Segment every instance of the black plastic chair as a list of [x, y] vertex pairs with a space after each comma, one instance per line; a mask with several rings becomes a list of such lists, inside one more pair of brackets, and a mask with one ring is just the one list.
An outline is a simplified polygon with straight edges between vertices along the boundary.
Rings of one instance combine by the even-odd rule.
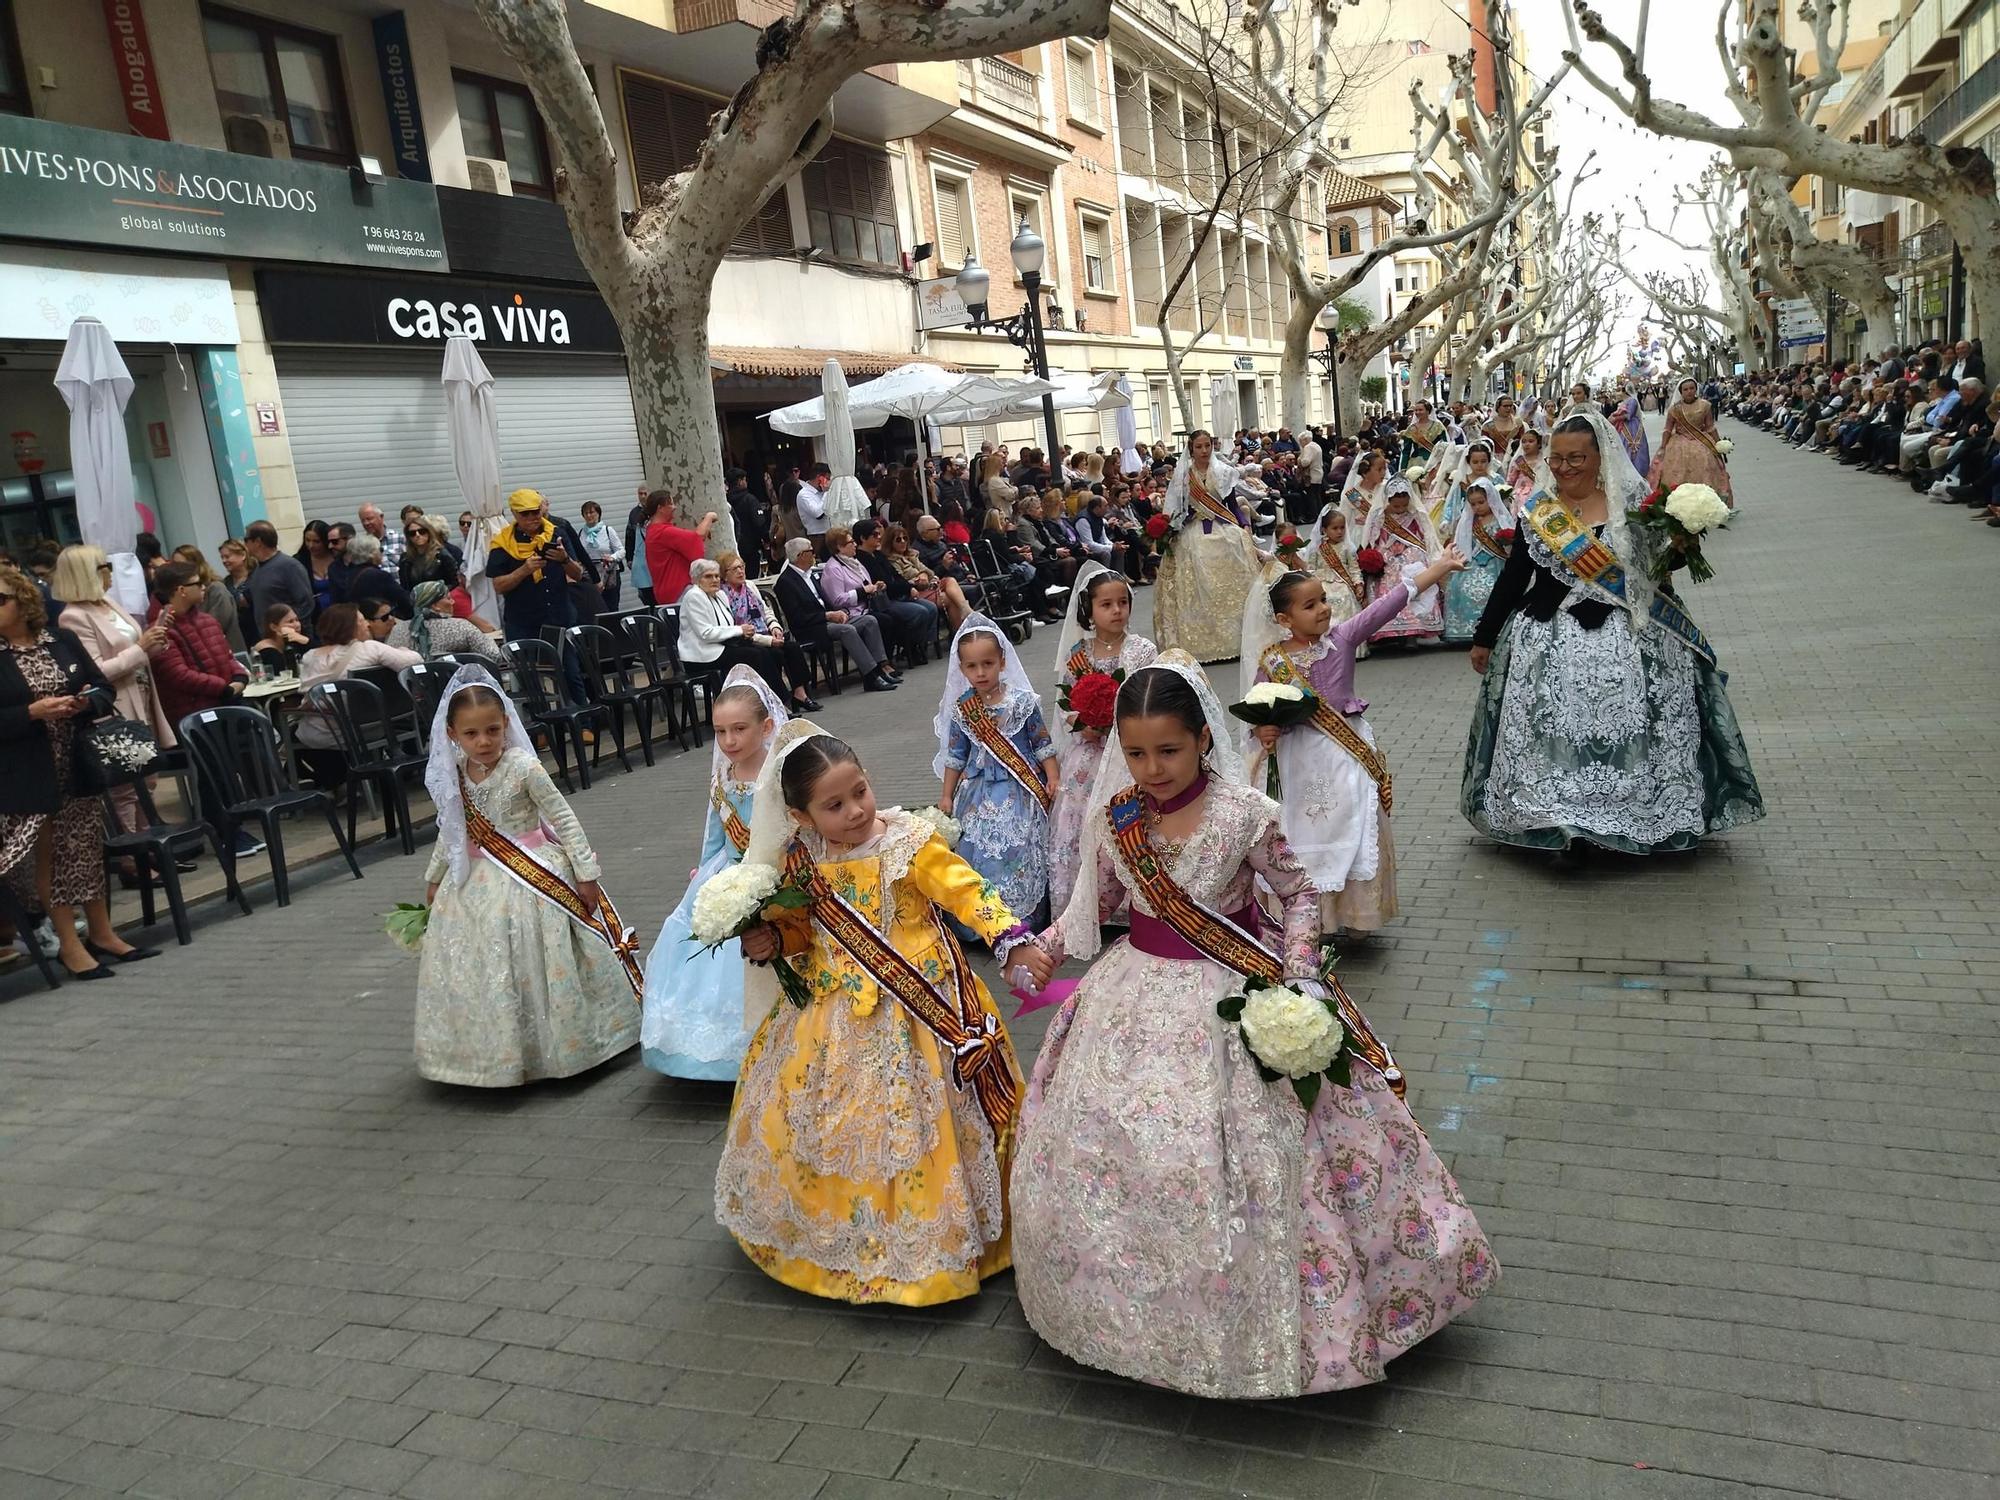
[[655, 765], [652, 736], [655, 709], [663, 705], [671, 689], [667, 685], [639, 681], [633, 669], [634, 659], [631, 642], [598, 625], [579, 625], [568, 628], [565, 641], [578, 655], [592, 699], [609, 712], [615, 748], [622, 767], [629, 772], [631, 768], [625, 749], [624, 728], [626, 711], [631, 711], [644, 761], [648, 767]]
[[245, 822], [255, 822], [267, 846], [278, 906], [290, 905], [289, 874], [283, 850], [282, 819], [289, 814], [317, 811], [323, 814], [355, 879], [363, 878], [349, 842], [342, 832], [333, 797], [323, 791], [298, 787], [287, 774], [277, 753], [277, 732], [270, 719], [253, 709], [237, 705], [225, 705], [187, 715], [177, 726], [178, 738], [189, 747], [194, 762], [220, 792], [223, 806], [200, 811], [226, 833]]
[[575, 789], [569, 778], [568, 754], [574, 748], [582, 789], [587, 790], [592, 786], [591, 769], [599, 749], [582, 738], [587, 727], [608, 723], [609, 715], [599, 704], [570, 702], [564, 682], [561, 648], [545, 640], [525, 639], [507, 642], [505, 648], [517, 680], [520, 702], [530, 722], [547, 735], [566, 791]]
[[225, 843], [216, 825], [198, 817], [182, 823], [167, 823], [159, 813], [143, 774], [125, 782], [135, 791], [144, 827], [129, 832], [120, 825], [115, 804], [108, 794], [105, 798], [106, 831], [104, 841], [107, 869], [129, 857], [136, 867], [143, 924], [149, 927], [156, 923], [155, 881], [165, 893], [178, 944], [190, 945], [192, 937], [177, 861], [196, 852], [205, 844], [212, 849], [225, 876], [228, 894], [248, 916], [253, 910], [238, 880], [234, 848]]
[[[720, 692], [725, 674], [719, 663], [689, 664], [679, 654], [679, 613], [677, 605], [666, 605], [659, 608], [663, 642], [675, 675], [687, 683], [689, 689], [695, 741], [699, 745], [710, 721], [714, 696]], [[693, 698], [694, 693], [700, 696], [697, 704]]]
[[425, 661], [401, 668], [396, 675], [411, 703], [419, 734], [419, 744], [428, 750], [435, 717], [455, 670], [432, 661]]
[[676, 652], [677, 636], [669, 637], [668, 627], [658, 613], [650, 611], [627, 616], [624, 621], [625, 638], [649, 689], [656, 691], [664, 713], [667, 732], [673, 735], [684, 751], [700, 743], [701, 720], [697, 719], [692, 684], [680, 670]]
[[355, 842], [360, 785], [369, 783], [380, 789], [386, 834], [398, 833], [403, 854], [414, 854], [416, 850], [406, 779], [412, 771], [421, 771], [428, 759], [426, 752], [408, 746], [390, 715], [381, 689], [369, 682], [352, 677], [318, 683], [306, 692], [306, 707], [318, 713], [334, 734], [348, 765], [344, 791], [348, 842]]

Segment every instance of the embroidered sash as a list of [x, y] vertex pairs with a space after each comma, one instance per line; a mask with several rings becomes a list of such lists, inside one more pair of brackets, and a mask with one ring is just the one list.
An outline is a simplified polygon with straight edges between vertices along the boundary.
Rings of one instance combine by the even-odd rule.
[[1358, 605], [1365, 604], [1365, 586], [1348, 568], [1341, 557], [1337, 546], [1330, 542], [1321, 542], [1319, 549], [1319, 560], [1349, 589]]
[[[1281, 961], [1253, 934], [1226, 916], [1197, 901], [1174, 879], [1152, 847], [1146, 828], [1143, 797], [1136, 786], [1129, 786], [1106, 807], [1106, 815], [1126, 865], [1158, 917], [1200, 953], [1241, 974], [1272, 984], [1281, 982]], [[1406, 1089], [1405, 1079], [1385, 1045], [1375, 1036], [1363, 1014], [1335, 977], [1322, 976], [1355, 1052], [1376, 1069], [1400, 1098]]]
[[746, 851], [749, 840], [749, 831], [723, 792], [721, 783], [719, 779], [712, 783], [711, 792], [712, 805], [720, 820], [725, 834], [739, 857]]
[[1026, 790], [1034, 797], [1045, 813], [1052, 807], [1053, 799], [1042, 777], [1021, 751], [1000, 728], [990, 709], [975, 690], [969, 690], [957, 701], [956, 710], [960, 721], [971, 736]]
[[461, 779], [461, 798], [465, 813], [468, 836], [498, 868], [540, 898], [559, 908], [577, 925], [605, 943], [617, 957], [637, 999], [643, 996], [644, 980], [638, 956], [636, 933], [622, 922], [608, 893], [602, 893], [599, 906], [594, 910], [587, 907], [577, 890], [535, 859], [495, 826], [466, 793]]
[[[1681, 432], [1698, 440], [1719, 458], [1720, 454], [1716, 453], [1715, 440], [1696, 421], [1695, 417], [1679, 415], [1685, 409], [1683, 404], [1677, 403], [1668, 410], [1669, 422], [1677, 426]], [[1664, 440], [1662, 446], [1663, 451], [1666, 445]]]
[[1393, 810], [1393, 779], [1386, 761], [1377, 748], [1371, 745], [1322, 697], [1314, 693], [1311, 684], [1303, 677], [1282, 647], [1271, 647], [1260, 660], [1270, 681], [1298, 688], [1315, 697], [1315, 706], [1310, 723], [1358, 762], [1375, 783], [1382, 812], [1386, 814]]
[[1472, 526], [1472, 533], [1476, 544], [1495, 557], [1505, 560], [1506, 552], [1485, 525], [1475, 520]]
[[[929, 908], [929, 922], [948, 959], [950, 994], [943, 993], [908, 958], [896, 951], [866, 918], [841, 896], [807, 854], [794, 840], [786, 857], [786, 875], [801, 878], [811, 895], [810, 916], [847, 955], [902, 1005], [908, 1015], [930, 1032], [951, 1058], [952, 1078], [957, 1089], [973, 1088], [999, 1148], [1010, 1138], [1019, 1092], [1008, 1064], [1006, 1037], [997, 1016], [984, 1006], [958, 942], [939, 919], [935, 904]], [[883, 889], [885, 911], [893, 901], [893, 891]]]
[[[1544, 492], [1531, 497], [1520, 514], [1560, 562], [1579, 579], [1604, 591], [1622, 604], [1626, 593], [1626, 574], [1614, 555], [1594, 533]], [[1714, 667], [1717, 663], [1713, 648], [1680, 604], [1663, 589], [1653, 595], [1651, 618]]]
[[1392, 532], [1406, 542], [1428, 553], [1429, 544], [1422, 534], [1421, 529], [1405, 523], [1393, 516], [1386, 516], [1382, 528], [1384, 532]]
[[1191, 508], [1202, 513], [1202, 518], [1234, 525], [1241, 525], [1236, 514], [1222, 501], [1213, 496], [1199, 478], [1196, 472], [1191, 467], [1188, 476], [1188, 495]]
[[1073, 682], [1097, 670], [1085, 644], [1080, 640], [1073, 650], [1066, 664], [1066, 669], [1069, 673]]

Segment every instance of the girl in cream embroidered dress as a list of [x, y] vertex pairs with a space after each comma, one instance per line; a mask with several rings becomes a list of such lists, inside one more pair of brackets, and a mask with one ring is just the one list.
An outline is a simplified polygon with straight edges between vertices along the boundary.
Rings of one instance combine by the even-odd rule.
[[[1261, 576], [1262, 564], [1242, 512], [1231, 500], [1241, 472], [1215, 454], [1215, 440], [1207, 432], [1194, 432], [1169, 486], [1163, 510], [1178, 529], [1157, 574], [1154, 601], [1154, 629], [1161, 650], [1177, 648], [1204, 662], [1224, 660], [1235, 655], [1242, 604]], [[1197, 489], [1234, 519], [1221, 519], [1194, 500]]]
[[[1350, 1088], [1325, 1085], [1309, 1118], [1288, 1083], [1263, 1081], [1236, 1028], [1219, 1020], [1215, 1004], [1241, 986], [1241, 976], [1212, 960], [1151, 957], [1121, 938], [1096, 962], [1052, 1023], [1035, 1062], [1012, 1185], [1017, 1290], [1031, 1326], [1064, 1354], [1095, 1367], [1206, 1397], [1284, 1397], [1380, 1381], [1385, 1363], [1444, 1325], [1495, 1283], [1498, 1264], [1451, 1176], [1388, 1083], [1357, 1059]], [[1153, 844], [1183, 889], [1215, 912], [1240, 911], [1260, 878], [1282, 903], [1284, 968], [1295, 977], [1315, 972], [1318, 896], [1278, 830], [1275, 802], [1214, 777], [1199, 830], [1182, 845]], [[1134, 912], [1155, 915], [1120, 853], [1098, 849], [1098, 904], [1108, 911], [1129, 892]], [[1037, 941], [1060, 949], [1054, 929]]]
[[[1010, 1265], [1003, 1189], [1012, 1140], [996, 1140], [974, 1091], [950, 1082], [951, 1062], [930, 1032], [802, 910], [774, 916], [788, 958], [815, 996], [804, 1010], [780, 1000], [750, 1042], [716, 1178], [716, 1217], [760, 1268], [779, 1282], [818, 1296], [851, 1301], [928, 1305], [974, 1295], [983, 1279]], [[833, 861], [815, 830], [796, 834], [836, 891], [944, 994], [953, 996], [950, 949], [931, 910], [938, 906], [990, 942], [1017, 927], [994, 887], [946, 847], [927, 823], [889, 808], [881, 835]], [[983, 1010], [998, 1021], [990, 998], [973, 978]], [[1008, 1068], [1018, 1082], [1019, 1070], [1001, 1027]]]
[[[453, 878], [447, 838], [439, 837], [425, 877], [437, 887], [421, 954], [415, 1024], [416, 1058], [422, 1077], [455, 1084], [497, 1088], [580, 1073], [630, 1048], [638, 1041], [640, 1010], [622, 966], [607, 944], [578, 928], [562, 910], [532, 892], [474, 848], [463, 881]], [[597, 880], [601, 870], [579, 821], [533, 752], [515, 745], [506, 749], [483, 781], [465, 780], [465, 794], [479, 811], [534, 859], [568, 883]]]

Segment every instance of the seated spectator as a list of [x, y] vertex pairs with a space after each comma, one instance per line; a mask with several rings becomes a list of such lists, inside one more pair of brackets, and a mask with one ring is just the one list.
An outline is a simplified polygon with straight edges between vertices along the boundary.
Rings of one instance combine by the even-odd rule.
[[268, 672], [275, 676], [297, 673], [300, 658], [311, 645], [311, 640], [304, 632], [296, 612], [288, 603], [274, 603], [267, 609], [263, 635], [249, 649]]
[[[166, 629], [160, 645], [148, 653], [163, 712], [177, 726], [190, 714], [237, 702], [247, 681], [247, 669], [234, 657], [217, 622], [203, 608], [205, 593], [191, 565], [166, 561], [155, 569], [150, 587], [153, 601], [148, 621]], [[221, 813], [222, 793], [196, 762], [200, 814], [232, 840], [236, 856], [259, 853], [265, 845], [243, 828], [230, 826]], [[263, 522], [253, 523], [248, 537], [254, 543]]]
[[796, 697], [784, 677], [784, 661], [772, 637], [736, 620], [722, 591], [721, 569], [714, 559], [698, 558], [690, 566], [690, 583], [678, 601], [680, 657], [689, 669], [712, 668], [725, 677], [731, 667], [741, 662], [755, 670], [781, 702]]
[[[415, 650], [401, 649], [371, 637], [357, 604], [342, 603], [331, 606], [319, 619], [319, 645], [304, 654], [300, 662], [301, 687], [308, 690], [317, 684], [342, 678], [357, 670], [381, 667], [397, 670], [424, 660]], [[316, 714], [303, 714], [295, 732], [298, 758], [312, 780], [323, 787], [339, 787], [347, 779], [347, 762], [334, 727]]]
[[857, 664], [865, 691], [888, 691], [896, 685], [896, 674], [888, 667], [879, 625], [872, 616], [827, 608], [809, 572], [815, 549], [810, 539], [800, 535], [785, 542], [786, 563], [778, 576], [775, 590], [781, 615], [791, 635], [804, 646], [822, 650], [836, 641]]
[[949, 629], [954, 632], [971, 610], [956, 579], [933, 570], [913, 545], [907, 528], [900, 524], [891, 524], [884, 533], [883, 552], [890, 564], [911, 587], [918, 599], [943, 611]]
[[503, 652], [487, 632], [469, 620], [456, 617], [451, 590], [435, 579], [419, 583], [412, 591], [414, 611], [410, 620], [399, 619], [378, 600], [362, 600], [363, 614], [375, 637], [396, 648], [413, 651], [427, 661], [446, 655], [484, 660], [499, 670], [507, 662]]
[[748, 579], [747, 565], [739, 554], [728, 552], [719, 555], [715, 560], [720, 570], [723, 597], [727, 600], [736, 623], [752, 627], [752, 640], [768, 640], [783, 656], [787, 676], [792, 685], [792, 707], [794, 712], [818, 710], [819, 706], [811, 697], [807, 687], [812, 682], [812, 670], [801, 647], [772, 620], [760, 592]]
[[906, 658], [911, 664], [923, 664], [935, 646], [940, 612], [938, 606], [918, 598], [911, 582], [891, 564], [883, 551], [884, 525], [871, 517], [857, 521], [852, 532], [853, 551], [846, 555], [861, 564], [876, 589], [870, 604], [871, 611], [889, 617], [902, 641]]

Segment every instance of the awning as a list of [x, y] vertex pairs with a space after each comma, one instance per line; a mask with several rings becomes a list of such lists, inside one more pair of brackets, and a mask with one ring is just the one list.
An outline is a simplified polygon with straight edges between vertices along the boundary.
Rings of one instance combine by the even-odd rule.
[[871, 378], [912, 363], [932, 364], [953, 372], [963, 367], [947, 361], [905, 352], [889, 353], [808, 348], [769, 348], [745, 346], [711, 346], [709, 354], [712, 373], [748, 376], [819, 380], [827, 360], [837, 360], [848, 377]]

